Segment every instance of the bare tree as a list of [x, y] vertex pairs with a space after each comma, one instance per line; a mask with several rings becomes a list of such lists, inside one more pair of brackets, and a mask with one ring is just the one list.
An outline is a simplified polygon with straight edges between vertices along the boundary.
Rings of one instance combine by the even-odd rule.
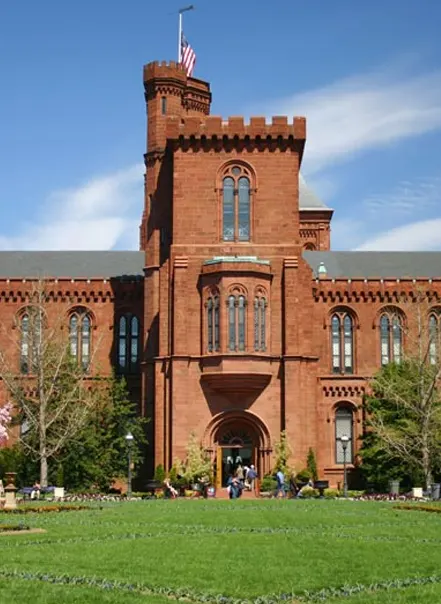
[[[98, 395], [97, 389], [90, 387], [90, 377], [86, 367], [73, 356], [69, 336], [69, 331], [63, 328], [63, 319], [53, 313], [50, 317], [50, 301], [46, 291], [46, 282], [42, 280], [32, 283], [28, 296], [28, 305], [16, 325], [15, 348], [0, 350], [0, 376], [8, 392], [9, 398], [14, 408], [15, 419], [20, 425], [19, 440], [28, 454], [39, 461], [40, 469], [40, 482], [43, 487], [48, 485], [48, 464], [81, 430], [87, 422]], [[18, 348], [19, 363], [17, 363], [16, 348]]]
[[432, 483], [434, 470], [439, 469], [441, 449], [441, 393], [440, 389], [441, 367], [441, 309], [436, 307], [424, 292], [417, 291], [409, 303], [402, 305], [403, 318], [390, 328], [400, 330], [403, 350], [397, 362], [384, 366], [371, 380], [372, 396], [367, 398], [368, 422], [376, 435], [377, 442], [392, 458], [402, 460], [409, 469], [418, 470], [423, 475], [427, 488]]

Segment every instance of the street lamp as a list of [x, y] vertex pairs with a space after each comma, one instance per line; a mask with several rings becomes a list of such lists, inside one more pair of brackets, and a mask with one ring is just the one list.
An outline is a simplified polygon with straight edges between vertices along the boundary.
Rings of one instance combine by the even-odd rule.
[[346, 435], [341, 435], [340, 440], [342, 445], [343, 453], [344, 478], [343, 485], [343, 494], [346, 499], [347, 497], [348, 492], [347, 477], [347, 449], [350, 438]]
[[127, 443], [128, 451], [128, 467], [127, 490], [127, 499], [131, 498], [132, 492], [132, 445], [134, 437], [129, 430], [125, 437]]

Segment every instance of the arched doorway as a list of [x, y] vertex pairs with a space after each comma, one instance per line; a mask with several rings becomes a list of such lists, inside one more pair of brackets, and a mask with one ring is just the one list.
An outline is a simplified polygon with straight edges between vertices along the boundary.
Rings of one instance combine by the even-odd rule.
[[247, 411], [222, 412], [212, 420], [207, 428], [206, 439], [208, 447], [213, 453], [216, 486], [220, 488], [226, 485], [229, 476], [235, 473], [239, 467], [254, 465], [260, 478], [269, 470], [270, 455], [271, 451], [269, 433], [264, 423], [255, 415]]

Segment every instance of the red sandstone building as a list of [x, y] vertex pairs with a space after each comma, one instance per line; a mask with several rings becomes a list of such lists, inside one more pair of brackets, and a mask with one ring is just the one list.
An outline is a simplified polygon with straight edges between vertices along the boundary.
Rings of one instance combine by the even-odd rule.
[[[54, 315], [64, 314], [73, 352], [86, 366], [95, 342], [102, 341], [95, 363], [108, 372], [113, 365], [126, 376], [141, 413], [152, 418], [149, 456], [150, 468], [162, 464], [168, 469], [176, 458], [183, 458], [190, 433], [194, 431], [217, 462], [217, 481], [220, 485], [236, 456], [257, 466], [260, 477], [272, 469], [274, 444], [283, 429], [287, 432], [296, 469], [304, 467], [309, 447], [315, 449], [320, 476], [335, 484], [342, 479], [343, 459], [339, 436], [350, 436], [349, 463], [355, 462], [357, 440], [364, 428], [360, 406], [368, 378], [383, 364], [400, 358], [404, 346], [402, 326], [406, 319], [402, 304], [418, 286], [426, 289], [434, 299], [440, 291], [441, 253], [330, 252], [330, 225], [333, 212], [310, 191], [299, 174], [306, 141], [306, 118], [273, 117], [271, 123], [260, 117], [226, 119], [210, 116], [211, 93], [208, 83], [189, 77], [175, 63], [152, 63], [143, 68], [148, 121], [144, 210], [140, 227], [140, 252], [0, 252], [0, 319], [5, 326], [26, 320], [26, 293], [28, 281], [42, 275], [48, 280]], [[17, 368], [27, 368], [24, 348], [18, 347]], [[429, 319], [439, 325], [435, 308]]]

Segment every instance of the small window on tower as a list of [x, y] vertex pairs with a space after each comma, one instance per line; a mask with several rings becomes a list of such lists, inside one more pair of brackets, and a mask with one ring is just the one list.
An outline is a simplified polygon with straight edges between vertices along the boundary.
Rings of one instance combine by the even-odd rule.
[[161, 100], [161, 111], [162, 115], [166, 115], [167, 111], [167, 99], [166, 97], [162, 97]]

